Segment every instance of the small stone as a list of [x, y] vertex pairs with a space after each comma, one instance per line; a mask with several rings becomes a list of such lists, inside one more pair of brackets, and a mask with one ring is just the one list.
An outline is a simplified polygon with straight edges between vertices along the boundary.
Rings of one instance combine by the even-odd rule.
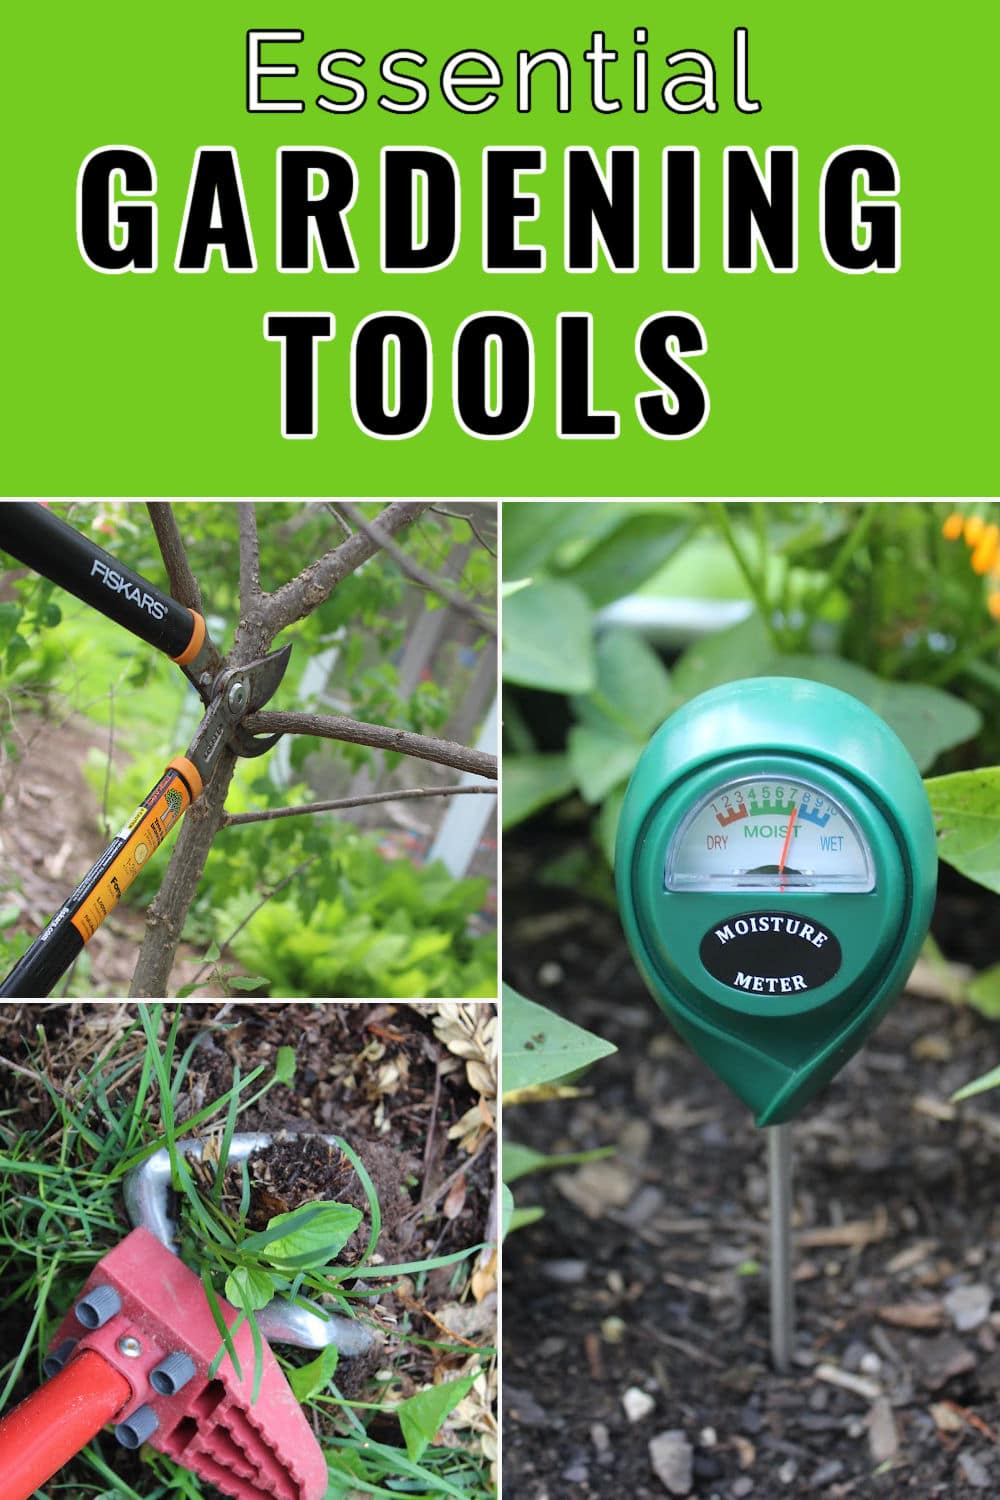
[[781, 1466], [778, 1471], [778, 1478], [781, 1484], [788, 1486], [793, 1483], [798, 1473], [798, 1464], [794, 1459], [788, 1458]]
[[955, 1288], [944, 1296], [944, 1305], [952, 1320], [955, 1330], [960, 1333], [971, 1331], [977, 1328], [988, 1320], [992, 1302], [992, 1290], [984, 1284], [974, 1284]]
[[882, 1372], [883, 1364], [881, 1357], [871, 1350], [863, 1355], [859, 1363], [859, 1370], [862, 1374], [876, 1376]]
[[838, 1478], [844, 1471], [844, 1463], [838, 1459], [832, 1459], [825, 1462], [818, 1467], [809, 1481], [809, 1488], [814, 1489], [819, 1489], [828, 1485]]
[[610, 1435], [607, 1427], [604, 1423], [596, 1422], [590, 1426], [590, 1435], [592, 1443], [598, 1455], [602, 1456], [610, 1451]]
[[622, 1399], [622, 1403], [626, 1416], [630, 1423], [635, 1423], [640, 1421], [651, 1413], [655, 1407], [655, 1400], [646, 1392], [636, 1387], [631, 1387], [624, 1392]]
[[718, 1439], [716, 1429], [710, 1426], [707, 1426], [699, 1432], [698, 1445], [704, 1448], [711, 1448], [716, 1446]]
[[607, 1284], [610, 1291], [616, 1296], [622, 1296], [625, 1291], [625, 1283], [624, 1278], [619, 1270], [613, 1269], [607, 1273]]
[[687, 1496], [691, 1491], [693, 1484], [693, 1449], [683, 1430], [666, 1430], [650, 1440], [648, 1447], [652, 1469], [669, 1494], [676, 1496]]
[[961, 1453], [958, 1459], [958, 1466], [962, 1471], [965, 1480], [972, 1488], [984, 1489], [990, 1486], [991, 1481], [986, 1467], [979, 1459], [968, 1453]]
[[731, 1487], [730, 1493], [734, 1500], [745, 1500], [753, 1492], [754, 1486], [754, 1481], [748, 1476], [743, 1475], [736, 1479]]
[[869, 1450], [874, 1463], [878, 1465], [891, 1461], [897, 1456], [899, 1445], [895, 1419], [889, 1400], [882, 1395], [873, 1404], [869, 1415], [868, 1432]]
[[601, 1321], [601, 1334], [605, 1342], [609, 1344], [617, 1344], [622, 1342], [625, 1337], [627, 1331], [625, 1322], [619, 1317], [612, 1316]]
[[537, 975], [537, 982], [544, 988], [551, 988], [561, 983], [565, 977], [563, 967], [555, 961], [547, 961], [540, 966]]
[[562, 1285], [572, 1285], [581, 1283], [586, 1279], [589, 1263], [585, 1260], [566, 1258], [560, 1259], [550, 1259], [542, 1264], [542, 1274], [549, 1280]]
[[589, 1479], [589, 1472], [585, 1463], [578, 1461], [565, 1468], [561, 1477], [569, 1483], [578, 1484], [586, 1484]]

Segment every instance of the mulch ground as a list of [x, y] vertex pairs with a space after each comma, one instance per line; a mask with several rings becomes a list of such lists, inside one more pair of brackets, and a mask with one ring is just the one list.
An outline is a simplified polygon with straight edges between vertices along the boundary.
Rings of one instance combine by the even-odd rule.
[[[968, 1009], [925, 996], [904, 995], [868, 1044], [794, 1125], [797, 1349], [791, 1374], [778, 1377], [769, 1366], [766, 1143], [745, 1109], [678, 1039], [633, 970], [614, 911], [543, 882], [546, 862], [570, 847], [565, 830], [543, 824], [541, 833], [505, 845], [505, 975], [513, 987], [615, 1043], [619, 1050], [586, 1075], [583, 1098], [512, 1108], [504, 1119], [507, 1135], [546, 1153], [614, 1147], [610, 1160], [521, 1181], [516, 1199], [545, 1206], [546, 1218], [510, 1237], [504, 1262], [504, 1487], [511, 1500], [573, 1500], [612, 1494], [654, 1500], [673, 1494], [739, 1500], [743, 1497], [973, 1496], [1000, 1493], [1000, 1092], [954, 1106], [948, 1096], [997, 1062], [997, 1030]], [[1000, 958], [993, 896], [956, 881], [941, 891], [935, 929], [949, 956], [981, 967]]]

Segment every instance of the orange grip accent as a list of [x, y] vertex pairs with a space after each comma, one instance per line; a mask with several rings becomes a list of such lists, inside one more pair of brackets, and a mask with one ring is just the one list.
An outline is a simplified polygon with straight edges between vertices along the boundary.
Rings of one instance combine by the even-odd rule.
[[202, 779], [195, 765], [184, 756], [176, 756], [168, 764], [168, 769], [176, 770], [186, 781], [190, 790], [190, 802], [196, 801], [204, 789]]
[[206, 633], [206, 626], [204, 618], [196, 611], [190, 609], [193, 621], [193, 631], [190, 641], [181, 654], [171, 659], [180, 666], [185, 666], [196, 656], [204, 641]]
[[0, 1420], [0, 1466], [4, 1500], [28, 1500], [50, 1477], [84, 1447], [132, 1398], [130, 1383], [98, 1352], [86, 1348], [55, 1376]]
[[69, 920], [87, 943], [136, 877], [148, 858], [154, 853], [170, 830], [193, 800], [186, 774], [192, 770], [200, 792], [202, 780], [185, 757], [177, 757], [179, 765], [185, 767], [185, 775], [177, 768], [171, 767], [117, 835], [122, 844]]

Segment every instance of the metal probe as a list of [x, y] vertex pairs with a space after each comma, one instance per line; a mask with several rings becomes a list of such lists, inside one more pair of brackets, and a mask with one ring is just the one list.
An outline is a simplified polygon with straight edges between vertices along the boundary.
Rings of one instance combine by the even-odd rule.
[[790, 1364], [794, 1337], [794, 1306], [791, 1233], [792, 1181], [791, 1122], [767, 1128], [768, 1147], [770, 1270], [770, 1323], [772, 1359], [776, 1372], [787, 1373]]

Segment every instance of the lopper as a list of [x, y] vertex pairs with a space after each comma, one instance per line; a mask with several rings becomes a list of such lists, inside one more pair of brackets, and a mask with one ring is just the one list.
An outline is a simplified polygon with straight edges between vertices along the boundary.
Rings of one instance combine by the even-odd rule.
[[[322, 1451], [268, 1344], [263, 1342], [260, 1391], [253, 1401], [254, 1351], [251, 1330], [228, 1302], [218, 1299], [241, 1366], [238, 1376], [228, 1354], [211, 1374], [221, 1340], [199, 1277], [178, 1256], [170, 1204], [170, 1158], [163, 1148], [126, 1177], [124, 1196], [133, 1231], [98, 1263], [54, 1336], [42, 1367], [48, 1381], [0, 1421], [0, 1470], [3, 1500], [26, 1500], [111, 1421], [119, 1444], [132, 1451], [148, 1443], [235, 1500], [319, 1500], [327, 1494], [328, 1474]], [[255, 1316], [264, 1339], [314, 1348], [335, 1344], [343, 1357], [364, 1354], [374, 1345], [373, 1334], [354, 1319], [328, 1314], [317, 1306], [276, 1298]], [[235, 1135], [227, 1159], [242, 1160], [271, 1143], [269, 1135]], [[201, 1157], [202, 1142], [181, 1140], [177, 1151]]]
[[241, 721], [269, 701], [284, 676], [291, 645], [227, 671], [200, 614], [178, 603], [36, 502], [11, 502], [0, 505], [0, 548], [172, 658], [198, 692], [207, 710], [187, 751], [169, 761], [166, 771], [0, 985], [0, 996], [32, 998], [46, 996], [102, 923], [186, 809], [200, 796], [215, 771], [223, 745], [242, 757], [260, 756], [272, 747], [279, 735], [253, 736]]

